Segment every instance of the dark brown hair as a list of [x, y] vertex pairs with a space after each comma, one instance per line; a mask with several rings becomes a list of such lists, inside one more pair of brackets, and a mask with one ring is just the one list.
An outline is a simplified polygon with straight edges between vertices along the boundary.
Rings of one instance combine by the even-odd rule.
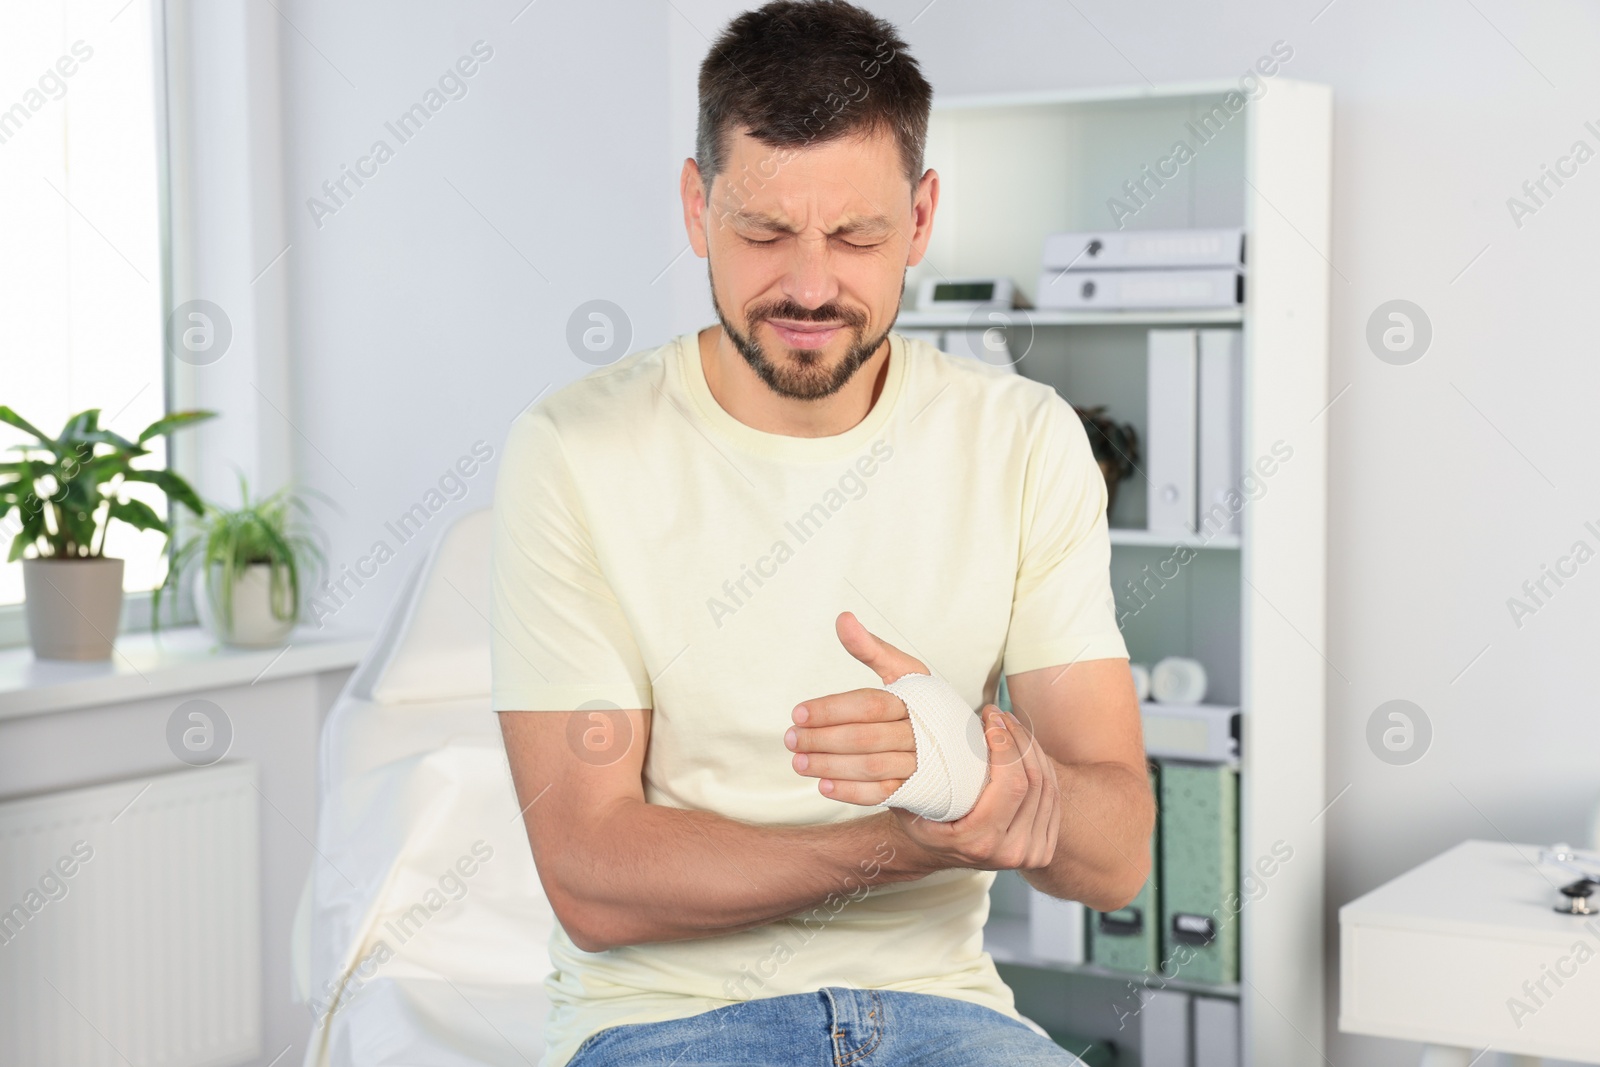
[[851, 135], [890, 132], [895, 136], [906, 174], [914, 186], [922, 172], [932, 90], [892, 24], [843, 0], [777, 0], [733, 19], [713, 44], [700, 69], [696, 161], [708, 191], [724, 165], [727, 135], [741, 128], [762, 143], [780, 150], [797, 149]]

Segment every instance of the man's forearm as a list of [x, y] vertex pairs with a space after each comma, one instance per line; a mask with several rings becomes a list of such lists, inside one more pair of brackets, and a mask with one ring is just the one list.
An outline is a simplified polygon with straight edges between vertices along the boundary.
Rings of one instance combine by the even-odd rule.
[[1020, 872], [1032, 886], [1051, 895], [1083, 902], [1098, 910], [1109, 911], [1127, 905], [1150, 875], [1150, 837], [1156, 813], [1147, 778], [1120, 763], [1062, 764], [1052, 759], [1062, 793], [1061, 825], [1053, 860], [1049, 866]]
[[589, 952], [638, 943], [706, 937], [746, 929], [869, 893], [872, 886], [918, 878], [929, 872], [918, 866], [894, 817], [888, 811], [832, 824], [788, 827], [751, 825], [708, 812], [672, 808], [631, 799], [616, 802], [595, 822], [581, 858], [569, 857], [546, 877], [555, 884], [551, 896], [573, 942]]

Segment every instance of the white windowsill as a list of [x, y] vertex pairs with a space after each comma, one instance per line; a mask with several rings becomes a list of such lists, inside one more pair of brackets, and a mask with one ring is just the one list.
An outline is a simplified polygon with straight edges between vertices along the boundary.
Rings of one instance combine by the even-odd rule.
[[0, 650], [0, 720], [206, 689], [251, 684], [259, 681], [355, 667], [371, 642], [371, 635], [313, 629], [295, 630], [287, 646], [269, 649], [237, 649], [218, 646], [208, 632], [198, 627], [164, 629], [158, 638], [144, 632], [120, 636], [110, 661], [85, 662], [36, 660], [28, 647]]

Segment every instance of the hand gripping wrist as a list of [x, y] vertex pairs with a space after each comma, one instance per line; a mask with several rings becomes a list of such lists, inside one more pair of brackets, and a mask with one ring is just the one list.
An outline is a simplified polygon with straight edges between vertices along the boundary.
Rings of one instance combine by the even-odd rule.
[[971, 810], [988, 779], [987, 745], [981, 718], [946, 681], [926, 674], [908, 674], [881, 687], [897, 696], [906, 705], [913, 730], [917, 765], [914, 774], [883, 802], [888, 806], [902, 808], [933, 821], [946, 822], [961, 818]]

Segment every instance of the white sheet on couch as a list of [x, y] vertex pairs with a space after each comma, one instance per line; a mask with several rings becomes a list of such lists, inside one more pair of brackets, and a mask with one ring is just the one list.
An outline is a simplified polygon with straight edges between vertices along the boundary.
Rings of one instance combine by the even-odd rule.
[[[398, 1064], [536, 1063], [543, 1050], [542, 1029], [549, 1006], [542, 984], [550, 969], [547, 945], [555, 920], [534, 869], [484, 674], [470, 668], [436, 687], [427, 685], [428, 674], [474, 662], [473, 641], [488, 649], [487, 615], [471, 610], [488, 592], [487, 576], [473, 573], [472, 562], [487, 568], [487, 511], [469, 514], [453, 525], [407, 583], [393, 614], [324, 724], [319, 765], [320, 809], [303, 955], [313, 1011], [318, 1015], [304, 1063], [309, 1067]], [[428, 700], [427, 690], [482, 689], [480, 694]]]

